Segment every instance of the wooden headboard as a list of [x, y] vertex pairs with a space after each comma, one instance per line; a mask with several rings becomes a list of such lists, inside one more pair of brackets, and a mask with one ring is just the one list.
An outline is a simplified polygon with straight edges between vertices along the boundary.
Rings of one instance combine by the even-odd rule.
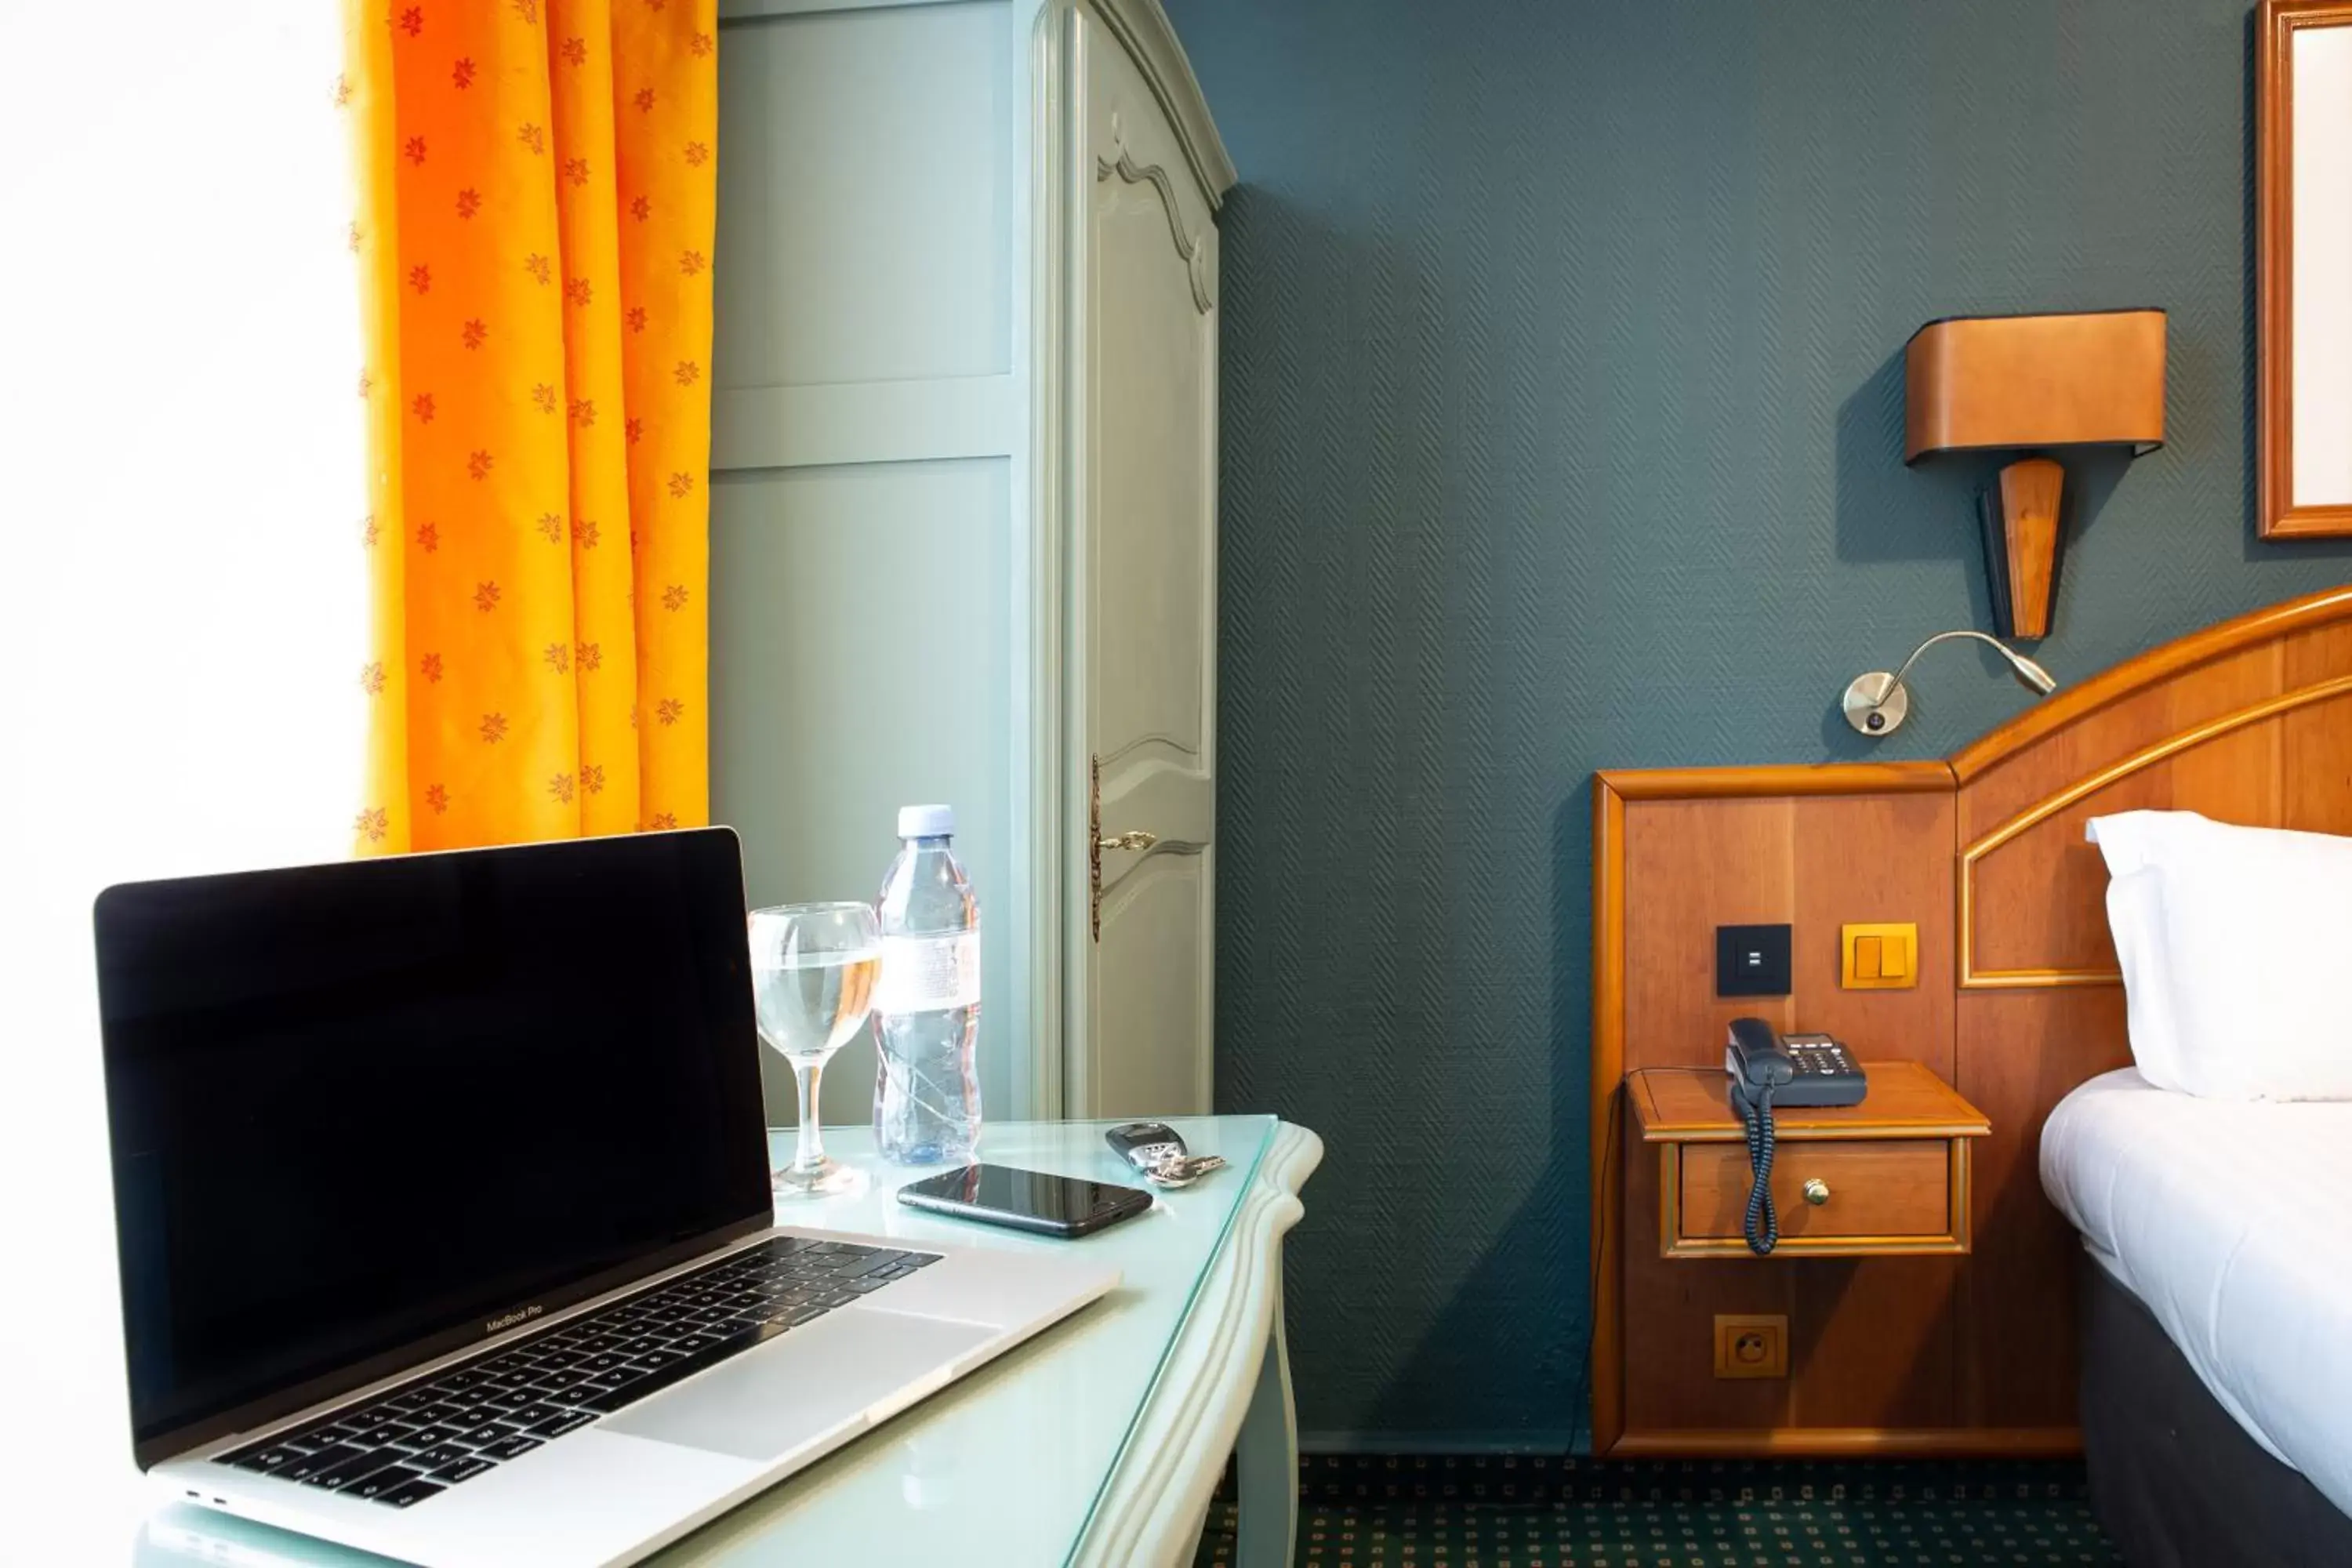
[[[2263, 609], [2161, 647], [2053, 696], [1943, 762], [1607, 772], [1595, 776], [1591, 1126], [1593, 1221], [1600, 1246], [1593, 1349], [1595, 1453], [2062, 1453], [2076, 1447], [2073, 1232], [2042, 1195], [2036, 1169], [2041, 1124], [2060, 1098], [2084, 1079], [2128, 1062], [2123, 997], [2105, 915], [2105, 869], [2082, 829], [2088, 817], [2134, 808], [2189, 808], [2223, 821], [2352, 833], [2352, 591], [2345, 587]], [[1727, 1021], [1746, 1013], [1840, 1036], [1864, 1060], [1910, 1058], [1930, 1066], [1990, 1117], [1993, 1131], [1975, 1151], [1971, 1255], [1950, 1258], [1670, 1260], [1627, 1240], [1654, 1230], [1627, 1183], [1620, 1088], [1630, 1068], [1719, 1062]], [[1787, 998], [1718, 999], [1713, 993], [1716, 926], [1781, 922], [1793, 925], [1793, 994]], [[1712, 1312], [1785, 1312], [1792, 1342], [1787, 1380], [1715, 1381], [1706, 1360]], [[1907, 991], [1841, 989], [1838, 928], [1844, 922], [1916, 921], [1921, 983]]]

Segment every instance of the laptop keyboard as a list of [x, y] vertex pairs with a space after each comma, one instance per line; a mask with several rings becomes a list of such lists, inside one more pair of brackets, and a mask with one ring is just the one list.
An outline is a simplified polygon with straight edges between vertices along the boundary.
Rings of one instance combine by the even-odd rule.
[[399, 1508], [407, 1508], [872, 1292], [940, 1259], [938, 1255], [782, 1236], [475, 1360], [433, 1373], [315, 1423], [219, 1457], [221, 1462]]

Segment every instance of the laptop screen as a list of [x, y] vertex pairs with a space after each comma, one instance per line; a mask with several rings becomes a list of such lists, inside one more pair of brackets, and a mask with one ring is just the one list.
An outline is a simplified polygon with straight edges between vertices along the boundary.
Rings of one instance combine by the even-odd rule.
[[97, 901], [96, 937], [134, 1448], [142, 1466], [194, 1442], [253, 1425], [509, 1327], [768, 1221], [771, 1211], [739, 844], [731, 830], [711, 829], [383, 859], [111, 888]]

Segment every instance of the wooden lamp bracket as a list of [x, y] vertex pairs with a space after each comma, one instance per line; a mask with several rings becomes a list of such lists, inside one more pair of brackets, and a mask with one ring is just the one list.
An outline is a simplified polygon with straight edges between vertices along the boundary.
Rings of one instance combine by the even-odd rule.
[[2058, 461], [2037, 455], [2008, 464], [1979, 500], [1989, 580], [2000, 636], [2038, 639], [2048, 636], [2056, 587], [2064, 474]]

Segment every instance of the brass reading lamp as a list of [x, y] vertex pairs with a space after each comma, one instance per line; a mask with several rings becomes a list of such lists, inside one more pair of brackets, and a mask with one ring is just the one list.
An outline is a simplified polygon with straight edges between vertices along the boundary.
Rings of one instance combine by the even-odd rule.
[[1940, 632], [1920, 643], [1893, 674], [1875, 670], [1854, 678], [1843, 695], [1842, 710], [1850, 726], [1869, 736], [1884, 736], [1900, 726], [1908, 713], [1908, 691], [1902, 679], [1927, 648], [1950, 639], [1976, 639], [1992, 647], [2006, 660], [2020, 681], [2039, 695], [2046, 696], [2055, 689], [2057, 681], [2042, 665], [1985, 633], [1967, 629]]
[[[2167, 316], [2162, 310], [2144, 309], [2081, 313], [1950, 318], [1928, 323], [1913, 335], [1906, 350], [1906, 464], [1951, 451], [2124, 446], [2137, 457], [2162, 445]], [[1979, 500], [1988, 574], [1999, 628], [2003, 637], [2038, 638], [2048, 635], [2056, 587], [2064, 474], [2057, 461], [2034, 454], [2008, 464]]]

